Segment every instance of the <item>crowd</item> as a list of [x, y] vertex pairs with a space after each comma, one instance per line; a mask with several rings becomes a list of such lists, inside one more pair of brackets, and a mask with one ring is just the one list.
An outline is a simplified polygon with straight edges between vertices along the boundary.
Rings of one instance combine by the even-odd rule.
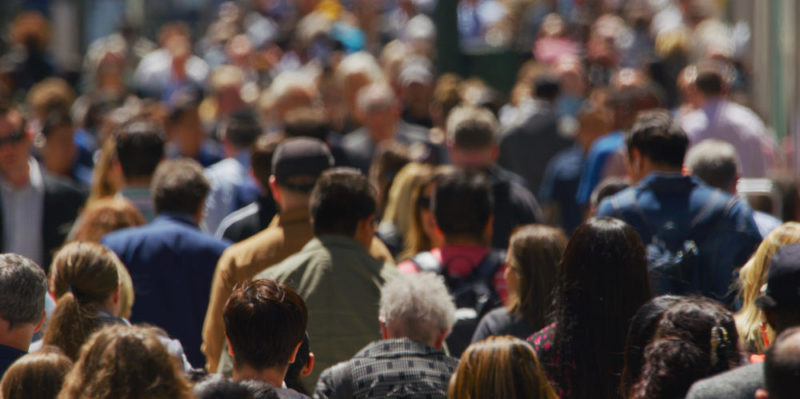
[[216, 15], [209, 24], [168, 22], [152, 38], [130, 23], [90, 43], [79, 74], [51, 61], [49, 19], [37, 11], [21, 11], [6, 28], [0, 53], [0, 398], [569, 398], [790, 398], [800, 389], [800, 187], [784, 167], [788, 154], [748, 104], [748, 67], [740, 60], [746, 44], [722, 18], [721, 2], [706, 0], [553, 1], [545, 0], [324, 0], [282, 1], [206, 1]]

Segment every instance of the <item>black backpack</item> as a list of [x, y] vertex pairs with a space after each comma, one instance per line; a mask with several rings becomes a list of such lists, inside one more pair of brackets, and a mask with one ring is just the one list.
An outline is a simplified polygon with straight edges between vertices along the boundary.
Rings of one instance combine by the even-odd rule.
[[490, 251], [472, 271], [470, 275], [462, 277], [449, 276], [446, 272], [447, 268], [430, 252], [417, 253], [411, 260], [421, 272], [428, 272], [435, 273], [443, 277], [450, 292], [453, 295], [457, 310], [456, 315], [456, 323], [447, 339], [450, 356], [459, 357], [470, 343], [472, 336], [481, 318], [489, 311], [503, 305], [500, 297], [494, 286], [494, 277], [504, 264], [505, 256], [504, 251]]

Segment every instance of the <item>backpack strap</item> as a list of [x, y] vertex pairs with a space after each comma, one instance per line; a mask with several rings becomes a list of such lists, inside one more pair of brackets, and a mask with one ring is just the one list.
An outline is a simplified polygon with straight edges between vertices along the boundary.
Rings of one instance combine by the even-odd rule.
[[491, 250], [481, 261], [471, 274], [477, 278], [493, 278], [505, 262], [505, 252], [501, 250]]
[[417, 267], [418, 271], [423, 272], [430, 272], [438, 274], [444, 274], [444, 268], [440, 261], [429, 251], [425, 251], [417, 254], [410, 259]]

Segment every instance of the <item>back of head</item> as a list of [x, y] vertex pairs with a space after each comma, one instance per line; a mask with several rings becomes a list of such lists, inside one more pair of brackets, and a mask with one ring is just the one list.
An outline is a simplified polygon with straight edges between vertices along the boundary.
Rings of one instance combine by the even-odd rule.
[[533, 92], [536, 98], [550, 102], [554, 101], [558, 98], [561, 89], [559, 81], [556, 76], [544, 75], [535, 79], [534, 83]]
[[764, 374], [765, 386], [770, 399], [783, 399], [794, 398], [800, 390], [800, 327], [794, 327], [786, 330], [779, 335], [773, 344], [766, 352], [766, 358], [764, 364]]
[[288, 367], [292, 354], [297, 346], [304, 338], [308, 317], [308, 313], [305, 302], [291, 287], [277, 281], [262, 279], [264, 280], [249, 281], [236, 288], [227, 301], [223, 313], [226, 335], [230, 343], [234, 356], [234, 368], [248, 367], [257, 370]]
[[136, 399], [140, 398], [167, 399], [187, 399], [191, 397], [191, 389], [187, 380], [183, 377], [178, 364], [158, 337], [154, 329], [145, 327], [134, 327], [115, 325], [100, 330], [93, 334], [81, 350], [80, 358], [67, 376], [59, 398], [66, 399], [75, 399], [89, 397], [99, 399]]
[[399, 234], [405, 237], [410, 228], [411, 220], [414, 216], [412, 214], [412, 198], [414, 191], [418, 189], [429, 177], [433, 173], [430, 165], [414, 162], [412, 162], [402, 167], [395, 176], [388, 194], [386, 207], [385, 208], [382, 222], [389, 222], [393, 223]]
[[545, 377], [535, 353], [530, 345], [520, 339], [508, 336], [490, 337], [485, 340], [470, 345], [461, 357], [457, 368], [450, 380], [447, 399], [474, 398], [512, 398], [553, 399], [557, 397]]
[[271, 171], [277, 183], [281, 188], [290, 190], [297, 193], [307, 194], [311, 191], [323, 172], [333, 166], [334, 159], [326, 144], [318, 139], [307, 137], [293, 137], [282, 141], [277, 147], [273, 156]]
[[596, 209], [605, 198], [610, 197], [627, 188], [630, 187], [630, 183], [626, 180], [618, 177], [611, 176], [602, 180], [595, 188], [592, 192], [590, 198], [590, 204], [592, 208]]
[[722, 95], [725, 91], [726, 85], [725, 78], [721, 71], [725, 70], [725, 65], [717, 62], [707, 61], [697, 64], [697, 75], [695, 81], [695, 85], [700, 93], [706, 97], [714, 97]]
[[706, 139], [694, 146], [688, 153], [686, 157], [686, 167], [692, 175], [696, 176], [709, 185], [716, 188], [727, 191], [734, 191], [736, 180], [738, 176], [738, 156], [735, 147], [731, 144], [722, 140], [710, 139]]
[[72, 367], [74, 363], [56, 348], [46, 346], [36, 352], [25, 355], [16, 361], [7, 369], [0, 382], [0, 397], [5, 398], [50, 399], [55, 399], [61, 388], [65, 377]]
[[643, 157], [648, 158], [652, 163], [678, 169], [682, 167], [687, 148], [689, 143], [687, 135], [666, 110], [643, 111], [638, 115], [635, 123], [626, 138], [626, 143], [629, 155], [634, 149], [639, 151]]
[[375, 190], [370, 184], [367, 178], [356, 169], [339, 167], [324, 172], [312, 190], [310, 204], [310, 212], [315, 236], [329, 234], [344, 235], [350, 237], [354, 236], [359, 222], [374, 215], [376, 208], [376, 195]]
[[222, 122], [219, 128], [219, 136], [221, 140], [226, 141], [236, 148], [245, 149], [249, 148], [262, 133], [262, 129], [257, 115], [252, 110], [247, 109], [236, 112], [225, 118]]
[[68, 240], [71, 241], [79, 241], [100, 242], [102, 237], [111, 232], [124, 228], [144, 225], [146, 222], [140, 211], [128, 200], [122, 197], [111, 197], [94, 201], [88, 204], [79, 217]]
[[450, 330], [456, 319], [455, 314], [456, 310], [454, 302], [443, 280], [434, 274], [425, 273], [413, 275], [404, 275], [390, 280], [381, 290], [379, 313], [380, 322], [388, 329], [391, 338], [400, 338], [404, 337], [433, 346], [435, 341], [444, 333]]
[[325, 113], [321, 110], [308, 107], [304, 107], [290, 111], [287, 115], [284, 131], [288, 137], [297, 137], [302, 136], [315, 138], [321, 140], [327, 140], [328, 135], [331, 130], [329, 122]]
[[165, 151], [165, 137], [162, 126], [151, 120], [137, 118], [123, 124], [116, 129], [113, 136], [116, 147], [116, 153], [125, 179], [150, 178], [161, 160], [163, 159]]
[[493, 212], [493, 198], [490, 184], [487, 176], [481, 173], [461, 170], [457, 170], [445, 175], [437, 181], [432, 199], [432, 208], [437, 225], [447, 239], [460, 238], [464, 237], [481, 242], [486, 238], [486, 230]]
[[495, 144], [498, 125], [497, 119], [489, 109], [468, 105], [455, 107], [450, 113], [447, 119], [446, 130], [449, 144], [456, 148], [467, 150], [473, 150], [489, 148]]
[[254, 399], [253, 395], [247, 386], [219, 374], [213, 374], [195, 385], [192, 389], [195, 399]]
[[250, 161], [253, 174], [261, 187], [269, 187], [269, 177], [272, 173], [272, 158], [278, 146], [286, 137], [281, 134], [273, 135], [262, 135], [252, 144], [250, 153], [251, 157]]
[[47, 281], [44, 271], [34, 262], [28, 258], [18, 254], [9, 253], [0, 255], [0, 317], [7, 322], [9, 330], [21, 324], [37, 324], [42, 318], [44, 310], [44, 296], [47, 290]]
[[155, 211], [158, 213], [169, 212], [195, 216], [198, 213], [210, 189], [210, 184], [204, 175], [202, 167], [195, 161], [190, 159], [166, 160], [159, 166], [154, 175], [151, 184], [151, 190]]

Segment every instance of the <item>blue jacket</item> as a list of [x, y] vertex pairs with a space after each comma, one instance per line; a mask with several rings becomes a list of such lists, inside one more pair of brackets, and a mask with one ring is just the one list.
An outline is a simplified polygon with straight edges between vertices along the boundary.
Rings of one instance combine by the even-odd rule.
[[149, 323], [162, 328], [172, 337], [180, 340], [191, 363], [197, 366], [205, 365], [205, 358], [200, 350], [202, 328], [208, 302], [212, 279], [217, 261], [229, 243], [215, 238], [200, 231], [188, 216], [163, 212], [150, 223], [144, 226], [120, 230], [109, 234], [101, 242], [115, 252], [127, 267], [133, 281], [135, 296], [135, 302], [130, 319], [131, 323]]
[[[744, 202], [716, 189], [709, 187], [695, 177], [654, 173], [649, 175], [635, 187], [627, 189], [603, 201], [598, 208], [597, 216], [610, 216], [624, 220], [638, 232], [645, 246], [651, 243], [654, 235], [664, 238], [670, 234], [695, 242], [699, 251], [699, 265], [703, 268], [701, 286], [695, 293], [705, 295], [730, 304], [732, 299], [731, 285], [734, 280], [736, 270], [745, 264], [762, 239], [753, 218], [751, 208]], [[667, 294], [654, 289], [654, 295]], [[674, 292], [679, 295], [687, 292]]]

